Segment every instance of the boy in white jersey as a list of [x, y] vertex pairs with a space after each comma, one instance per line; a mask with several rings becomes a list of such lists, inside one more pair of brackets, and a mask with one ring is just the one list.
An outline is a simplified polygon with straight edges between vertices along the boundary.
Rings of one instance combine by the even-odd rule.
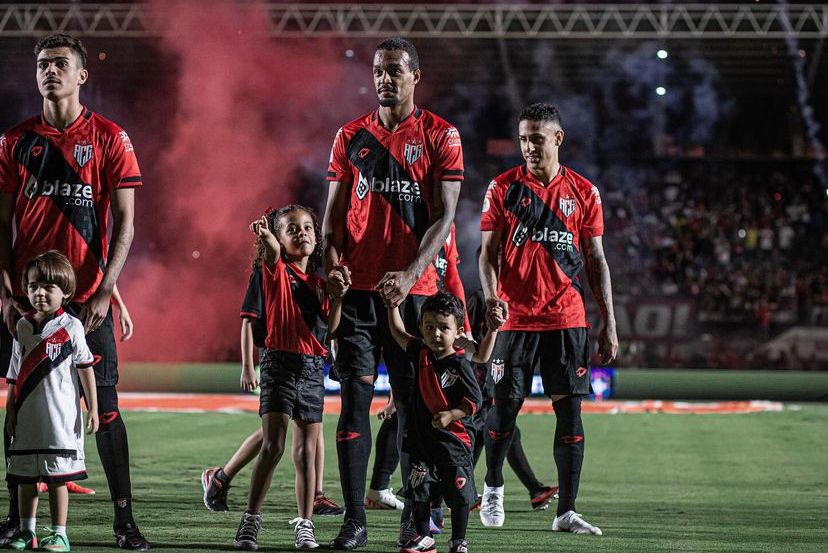
[[86, 426], [87, 434], [96, 432], [99, 426], [95, 377], [92, 368], [96, 361], [87, 346], [83, 326], [80, 320], [63, 311], [62, 307], [73, 295], [75, 288], [75, 275], [69, 260], [59, 252], [52, 250], [30, 259], [23, 272], [23, 285], [33, 309], [18, 321], [8, 378], [9, 389], [7, 397], [7, 430], [12, 436], [6, 479], [18, 483], [20, 507], [20, 532], [10, 540], [8, 547], [20, 550], [38, 548], [35, 529], [38, 500], [37, 484], [42, 481], [48, 485], [53, 529], [40, 543], [40, 550], [55, 551], [70, 551], [70, 546], [66, 534], [68, 507], [67, 482], [86, 478], [83, 444], [83, 423], [80, 406], [80, 386], [87, 403], [88, 413]]

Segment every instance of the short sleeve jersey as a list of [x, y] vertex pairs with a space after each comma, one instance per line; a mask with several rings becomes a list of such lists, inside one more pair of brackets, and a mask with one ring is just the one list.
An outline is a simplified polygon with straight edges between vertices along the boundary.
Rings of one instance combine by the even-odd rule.
[[254, 266], [250, 275], [248, 285], [243, 301], [240, 312], [240, 317], [251, 319], [253, 327], [253, 339], [255, 347], [264, 348], [267, 332], [266, 315], [264, 305], [264, 296], [262, 270], [260, 266]]
[[583, 266], [582, 245], [585, 240], [603, 234], [603, 214], [598, 189], [587, 180], [564, 166], [548, 185], [541, 184], [523, 165], [501, 174], [490, 183], [484, 199], [480, 227], [482, 231], [498, 231], [502, 232], [498, 288], [498, 296], [509, 304], [509, 318], [501, 330], [544, 331], [588, 326], [579, 274]]
[[107, 222], [111, 192], [116, 189], [142, 186], [142, 179], [132, 144], [126, 132], [114, 123], [84, 108], [82, 115], [63, 131], [59, 131], [40, 116], [34, 117], [4, 133], [0, 138], [0, 192], [15, 195], [14, 216], [16, 235], [13, 246], [12, 283], [16, 294], [21, 294], [21, 271], [29, 259], [49, 249], [59, 250], [69, 259], [77, 275], [77, 287], [74, 301], [83, 303], [94, 293], [103, 277], [107, 252]]
[[[345, 125], [337, 132], [332, 149], [327, 179], [339, 182], [349, 190], [345, 237], [340, 261], [351, 269], [352, 289], [372, 291], [385, 272], [402, 270], [414, 260], [424, 235], [430, 224], [435, 184], [444, 181], [463, 181], [463, 159], [460, 135], [455, 127], [429, 111], [416, 108], [392, 133], [382, 126], [378, 110]], [[434, 267], [430, 265], [409, 293], [430, 296], [437, 292], [437, 280]]]
[[265, 346], [269, 349], [290, 353], [323, 356], [327, 355], [327, 349], [323, 346], [327, 329], [326, 318], [330, 310], [324, 280], [314, 274], [306, 274], [293, 263], [284, 261], [280, 257], [272, 268], [263, 262], [262, 271], [267, 329]]
[[420, 339], [411, 339], [406, 354], [415, 367], [415, 379], [419, 393], [411, 394], [410, 414], [407, 418], [403, 446], [403, 450], [424, 461], [451, 466], [464, 466], [471, 459], [473, 428], [471, 415], [452, 422], [444, 430], [432, 427], [432, 416], [441, 411], [468, 406], [472, 414], [481, 406], [481, 393], [469, 363], [461, 354], [454, 354], [438, 360]]
[[11, 451], [38, 450], [65, 450], [83, 456], [82, 439], [82, 419], [80, 415], [80, 389], [76, 368], [90, 368], [94, 363], [94, 358], [87, 345], [82, 324], [79, 320], [61, 309], [54, 317], [39, 328], [30, 313], [20, 319], [17, 325], [18, 338], [14, 343], [11, 363], [7, 381], [15, 386], [14, 402], [19, 417]]

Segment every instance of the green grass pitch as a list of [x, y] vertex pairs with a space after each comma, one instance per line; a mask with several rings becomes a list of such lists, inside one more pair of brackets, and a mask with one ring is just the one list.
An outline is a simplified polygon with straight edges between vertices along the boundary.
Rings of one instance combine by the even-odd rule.
[[[471, 515], [468, 535], [471, 551], [501, 553], [565, 551], [604, 552], [820, 552], [828, 550], [828, 405], [804, 405], [800, 410], [744, 415], [585, 415], [587, 450], [577, 508], [587, 520], [603, 528], [603, 537], [551, 533], [552, 511], [534, 512], [529, 508], [528, 495], [508, 468], [506, 472], [506, 523], [502, 529], [483, 529], [476, 512]], [[129, 429], [136, 516], [145, 535], [162, 551], [229, 551], [245, 498], [249, 467], [238, 476], [230, 493], [231, 513], [210, 513], [203, 507], [199, 477], [202, 468], [222, 463], [259, 420], [254, 414], [174, 414], [129, 412], [124, 415]], [[106, 485], [93, 443], [88, 441], [90, 479], [85, 482], [98, 490], [96, 497], [71, 496], [69, 534], [74, 551], [112, 551], [111, 512]], [[293, 469], [287, 453], [277, 470], [264, 512], [264, 528], [260, 536], [260, 549], [267, 551], [293, 551], [293, 533], [287, 521], [294, 516]], [[525, 445], [538, 476], [547, 484], [556, 481], [550, 439], [554, 417], [526, 415], [519, 418]], [[364, 552], [392, 552], [399, 521], [396, 512], [369, 510], [369, 545]], [[326, 445], [326, 491], [339, 502], [340, 498], [334, 440], [336, 417], [328, 416], [325, 421]], [[317, 538], [324, 544], [336, 534], [340, 519], [317, 516]], [[39, 510], [39, 528], [49, 524], [45, 496]], [[438, 551], [447, 551], [448, 534], [438, 536]], [[482, 490], [483, 462], [477, 471], [477, 486]], [[400, 487], [397, 475], [391, 485]]]

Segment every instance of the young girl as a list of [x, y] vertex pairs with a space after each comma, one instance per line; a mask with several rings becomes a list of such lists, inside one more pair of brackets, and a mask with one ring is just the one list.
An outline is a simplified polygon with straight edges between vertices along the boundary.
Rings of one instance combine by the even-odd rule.
[[283, 454], [288, 424], [291, 418], [295, 423], [294, 455], [298, 517], [290, 521], [295, 524], [295, 548], [300, 549], [313, 549], [318, 547], [311, 518], [316, 484], [315, 452], [321, 425], [324, 400], [323, 365], [327, 351], [324, 345], [328, 335], [337, 328], [341, 312], [341, 300], [348, 288], [350, 277], [346, 271], [332, 271], [329, 277], [326, 294], [324, 281], [314, 274], [321, 262], [322, 246], [320, 232], [314, 212], [303, 206], [289, 205], [274, 213], [272, 228], [265, 217], [253, 222], [249, 228], [264, 244], [265, 254], [262, 270], [267, 326], [266, 348], [261, 360], [261, 377], [260, 414], [262, 418], [263, 444], [255, 463], [251, 479], [247, 509], [242, 517], [234, 543], [238, 549], [256, 549], [258, 532], [262, 522], [260, 511], [276, 465]]
[[[242, 390], [252, 393], [258, 389], [259, 383], [254, 354], [257, 347], [263, 355], [267, 330], [267, 321], [264, 306], [264, 292], [262, 276], [262, 266], [265, 254], [265, 246], [257, 237], [255, 243], [255, 253], [248, 285], [240, 312], [241, 320], [241, 370], [240, 385]], [[204, 492], [203, 501], [209, 511], [228, 511], [227, 500], [227, 493], [233, 477], [258, 456], [263, 440], [262, 428], [260, 427], [247, 437], [223, 466], [206, 468], [201, 475], [201, 481]], [[323, 432], [319, 432], [316, 450], [316, 479], [313, 515], [332, 516], [344, 514], [344, 509], [325, 496], [323, 490], [324, 446]], [[275, 210], [270, 210], [267, 215], [269, 228], [275, 228]], [[294, 444], [292, 449], [295, 454], [301, 450], [300, 444], [296, 443], [299, 433], [293, 432]]]
[[7, 545], [18, 550], [37, 548], [38, 544], [35, 529], [38, 498], [37, 483], [42, 481], [48, 484], [52, 522], [51, 533], [39, 543], [42, 551], [69, 551], [70, 547], [66, 532], [68, 505], [67, 482], [86, 478], [83, 443], [83, 424], [80, 406], [80, 386], [86, 401], [88, 411], [86, 429], [89, 434], [95, 433], [99, 426], [95, 377], [92, 368], [95, 361], [86, 343], [83, 324], [62, 309], [75, 292], [75, 275], [68, 259], [53, 249], [30, 260], [23, 271], [23, 285], [33, 310], [19, 320], [8, 379], [9, 387], [7, 399], [7, 430], [12, 436], [7, 478], [18, 483], [20, 510], [20, 530]]

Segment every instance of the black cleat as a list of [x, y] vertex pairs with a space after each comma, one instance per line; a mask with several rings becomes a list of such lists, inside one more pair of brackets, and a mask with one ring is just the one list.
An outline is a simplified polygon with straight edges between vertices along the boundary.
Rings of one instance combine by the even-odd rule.
[[235, 548], [243, 550], [258, 550], [257, 537], [262, 525], [262, 519], [260, 514], [244, 512], [234, 542]]
[[314, 500], [313, 511], [313, 515], [326, 516], [336, 516], [343, 515], [345, 511], [345, 508], [338, 505], [323, 494], [317, 494]]
[[558, 487], [556, 486], [551, 487], [545, 486], [530, 495], [530, 501], [532, 509], [537, 511], [540, 510], [547, 510], [553, 499], [558, 499]]
[[115, 531], [116, 544], [118, 548], [126, 550], [146, 551], [150, 549], [151, 545], [141, 533], [137, 526], [133, 523], [127, 523]]
[[367, 537], [367, 529], [363, 524], [354, 519], [347, 519], [340, 528], [340, 532], [329, 544], [329, 549], [340, 550], [346, 550], [348, 551], [366, 546], [368, 542]]
[[20, 530], [19, 521], [20, 520], [14, 521], [10, 518], [6, 518], [5, 520], [0, 521], [0, 546], [6, 546], [9, 542]]
[[229, 485], [216, 478], [215, 476], [219, 468], [208, 468], [203, 471], [201, 477], [201, 482], [204, 492], [203, 498], [204, 504], [209, 511], [228, 511], [227, 500], [227, 493]]

